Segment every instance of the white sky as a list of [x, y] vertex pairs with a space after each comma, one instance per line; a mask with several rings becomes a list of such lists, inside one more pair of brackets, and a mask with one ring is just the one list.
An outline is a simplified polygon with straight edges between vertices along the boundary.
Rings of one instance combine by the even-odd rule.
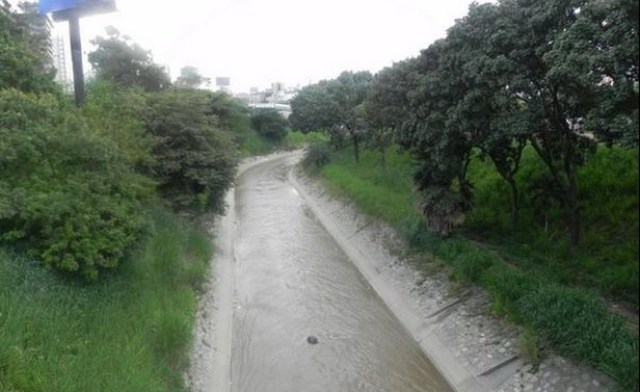
[[[286, 86], [304, 85], [324, 79], [335, 78], [343, 70], [369, 70], [374, 73], [393, 63], [416, 55], [433, 41], [444, 36], [456, 19], [465, 15], [471, 0], [219, 0], [192, 0], [170, 1], [144, 0], [116, 0], [118, 12], [81, 19], [84, 53], [91, 51], [90, 39], [104, 33], [104, 27], [112, 25], [144, 47], [152, 51], [155, 61], [169, 68], [174, 79], [182, 66], [191, 65], [197, 67], [202, 75], [212, 78], [226, 76], [231, 78], [231, 89], [236, 92], [246, 92], [251, 87], [265, 88], [275, 81], [284, 82]], [[67, 23], [56, 23], [56, 29], [67, 30]]]

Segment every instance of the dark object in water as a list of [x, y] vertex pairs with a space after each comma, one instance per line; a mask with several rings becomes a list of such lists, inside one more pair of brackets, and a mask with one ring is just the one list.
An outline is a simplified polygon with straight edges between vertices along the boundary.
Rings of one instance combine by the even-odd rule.
[[307, 342], [310, 344], [314, 345], [318, 343], [318, 341], [317, 337], [313, 336], [309, 336], [307, 339]]

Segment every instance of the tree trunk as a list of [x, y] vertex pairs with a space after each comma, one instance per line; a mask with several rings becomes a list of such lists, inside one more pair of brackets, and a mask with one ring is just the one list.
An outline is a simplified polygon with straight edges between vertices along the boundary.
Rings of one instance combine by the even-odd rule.
[[359, 144], [357, 135], [353, 132], [351, 134], [353, 143], [355, 160], [357, 162], [359, 162]]
[[380, 158], [381, 164], [383, 171], [384, 174], [387, 174], [386, 154], [386, 149], [383, 147], [381, 148], [380, 149]]
[[578, 191], [577, 180], [575, 170], [572, 170], [568, 175], [568, 188], [566, 193], [565, 218], [570, 237], [572, 247], [575, 248], [579, 245], [581, 237], [581, 220], [578, 202]]
[[519, 195], [516, 183], [513, 178], [509, 178], [507, 181], [511, 189], [511, 225], [514, 230], [517, 225], [518, 220], [519, 202]]

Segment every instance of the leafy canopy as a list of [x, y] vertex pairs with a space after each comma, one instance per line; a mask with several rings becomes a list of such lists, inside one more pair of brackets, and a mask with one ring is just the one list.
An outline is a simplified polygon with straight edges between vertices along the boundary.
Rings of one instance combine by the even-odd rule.
[[132, 42], [128, 36], [121, 35], [119, 31], [109, 26], [106, 30], [107, 37], [97, 36], [92, 42], [97, 48], [88, 55], [88, 59], [95, 70], [97, 79], [111, 81], [125, 87], [139, 87], [147, 91], [160, 91], [170, 86], [170, 78], [165, 68], [153, 62], [151, 52]]

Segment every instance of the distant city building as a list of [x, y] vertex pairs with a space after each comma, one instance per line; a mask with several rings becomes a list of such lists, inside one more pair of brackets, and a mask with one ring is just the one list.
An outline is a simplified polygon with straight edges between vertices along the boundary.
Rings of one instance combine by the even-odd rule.
[[246, 93], [237, 94], [236, 97], [247, 103], [249, 107], [260, 109], [275, 109], [286, 117], [288, 117], [291, 112], [289, 102], [295, 95], [299, 89], [299, 87], [288, 89], [285, 86], [283, 82], [271, 82], [271, 87], [261, 92], [257, 87], [251, 87], [248, 94]]
[[68, 41], [63, 33], [59, 32], [52, 38], [52, 54], [53, 66], [55, 67], [56, 71], [55, 81], [63, 86], [66, 91], [71, 91], [73, 82], [70, 76], [67, 59], [67, 45]]
[[285, 86], [284, 88], [284, 83], [280, 82], [275, 82], [271, 84], [271, 90], [274, 95], [279, 93], [284, 92]]

